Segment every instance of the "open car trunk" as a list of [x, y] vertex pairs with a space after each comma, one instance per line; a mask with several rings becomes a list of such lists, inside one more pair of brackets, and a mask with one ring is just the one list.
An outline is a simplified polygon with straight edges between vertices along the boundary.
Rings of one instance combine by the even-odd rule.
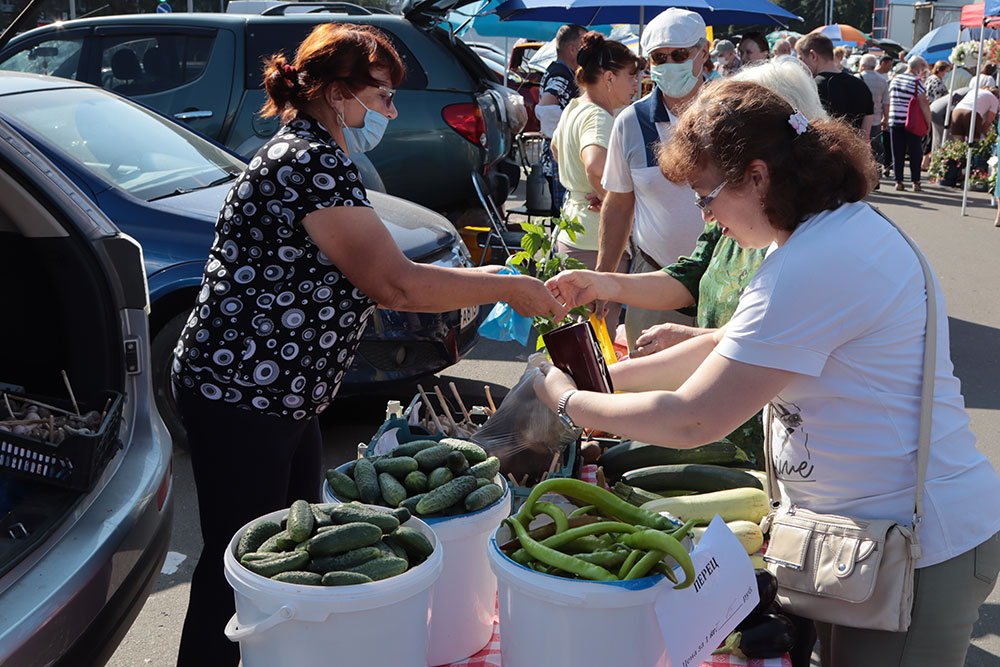
[[[3, 393], [43, 400], [65, 401], [69, 396], [60, 371], [65, 371], [81, 411], [102, 409], [109, 391], [124, 392], [123, 336], [115, 298], [107, 283], [105, 271], [88, 239], [35, 201], [44, 197], [10, 175], [13, 170], [0, 158], [0, 284], [3, 290], [0, 342], [0, 420], [11, 420]], [[14, 474], [5, 463], [0, 450], [0, 579], [71, 519], [74, 507], [86, 496], [86, 491], [61, 488], [28, 473]], [[0, 431], [0, 444], [7, 434]], [[6, 440], [10, 457], [10, 437]]]

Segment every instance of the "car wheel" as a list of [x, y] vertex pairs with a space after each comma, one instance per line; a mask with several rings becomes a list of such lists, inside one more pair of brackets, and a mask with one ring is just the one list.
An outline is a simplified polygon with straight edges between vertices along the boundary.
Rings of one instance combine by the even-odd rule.
[[187, 451], [188, 447], [186, 432], [181, 422], [170, 384], [170, 373], [174, 348], [188, 317], [188, 313], [183, 312], [174, 316], [158, 331], [153, 339], [151, 347], [152, 379], [156, 405], [161, 417], [169, 431], [175, 446]]

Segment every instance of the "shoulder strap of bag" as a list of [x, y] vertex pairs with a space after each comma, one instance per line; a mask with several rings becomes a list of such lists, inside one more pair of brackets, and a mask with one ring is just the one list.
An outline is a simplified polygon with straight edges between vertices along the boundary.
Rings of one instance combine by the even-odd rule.
[[[934, 390], [934, 382], [936, 371], [937, 327], [938, 314], [936, 300], [936, 291], [931, 269], [923, 254], [913, 240], [891, 220], [876, 208], [871, 208], [892, 225], [914, 251], [920, 263], [925, 282], [927, 310], [922, 376], [921, 403], [917, 457], [917, 474], [912, 528], [913, 536], [914, 557], [919, 558], [921, 554], [919, 543], [919, 526], [923, 512], [923, 496], [928, 462], [931, 433]], [[773, 506], [777, 506], [780, 496], [777, 486], [776, 474], [773, 467], [772, 442], [773, 408], [769, 402], [764, 411], [765, 458], [769, 492]]]

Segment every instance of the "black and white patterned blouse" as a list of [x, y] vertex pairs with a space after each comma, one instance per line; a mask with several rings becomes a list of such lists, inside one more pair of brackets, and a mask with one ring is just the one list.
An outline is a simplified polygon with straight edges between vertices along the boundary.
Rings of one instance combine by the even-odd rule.
[[300, 221], [315, 209], [338, 206], [370, 206], [356, 167], [318, 122], [302, 114], [283, 128], [259, 150], [232, 186], [216, 224], [215, 235], [197, 301], [174, 350], [173, 382], [206, 398], [273, 415], [304, 420], [327, 408], [352, 360], [365, 325], [377, 306], [371, 299], [349, 282], [311, 240]]

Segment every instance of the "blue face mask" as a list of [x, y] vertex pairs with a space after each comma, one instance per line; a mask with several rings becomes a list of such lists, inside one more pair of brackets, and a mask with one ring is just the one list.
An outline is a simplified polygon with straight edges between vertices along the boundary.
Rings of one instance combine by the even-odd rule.
[[692, 74], [692, 62], [687, 61], [680, 63], [667, 63], [651, 66], [650, 71], [652, 80], [666, 97], [676, 99], [684, 97], [695, 88], [699, 77]]
[[390, 120], [386, 116], [365, 106], [355, 95], [354, 97], [366, 110], [363, 126], [359, 128], [347, 127], [343, 128], [346, 146], [349, 153], [353, 154], [366, 152], [374, 148], [380, 141]]

